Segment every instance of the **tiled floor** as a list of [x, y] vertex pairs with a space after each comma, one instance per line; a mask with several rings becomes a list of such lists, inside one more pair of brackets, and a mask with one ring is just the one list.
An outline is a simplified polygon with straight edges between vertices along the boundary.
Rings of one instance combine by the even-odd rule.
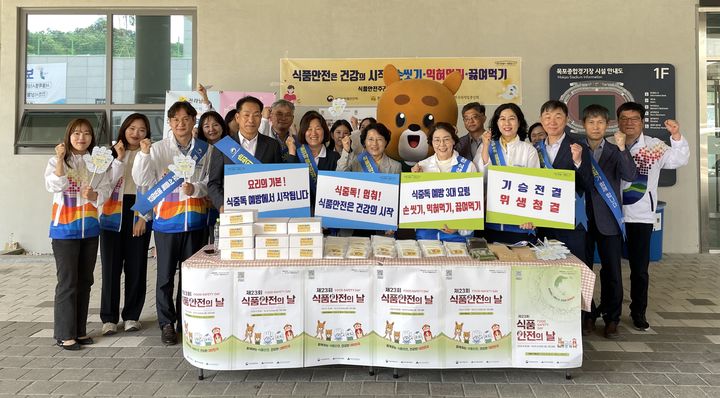
[[[110, 396], [387, 396], [559, 397], [671, 397], [720, 396], [720, 255], [696, 255], [665, 255], [663, 262], [651, 264], [650, 308], [647, 316], [652, 328], [644, 333], [632, 330], [628, 321], [626, 300], [620, 341], [605, 340], [601, 335], [602, 321], [598, 321], [598, 334], [586, 339], [583, 368], [572, 371], [573, 380], [566, 380], [564, 371], [506, 370], [421, 370], [401, 371], [398, 379], [393, 379], [391, 370], [382, 369], [370, 377], [366, 368], [346, 367], [329, 367], [271, 371], [247, 371], [205, 372], [206, 380], [198, 381], [196, 371], [183, 360], [180, 346], [165, 347], [160, 343], [154, 308], [154, 263], [149, 270], [148, 301], [141, 320], [146, 328], [136, 333], [120, 333], [111, 337], [96, 337], [96, 344], [77, 352], [62, 351], [52, 345], [52, 301], [56, 275], [52, 257], [0, 257], [0, 395]], [[99, 334], [99, 263], [91, 303], [90, 325], [94, 336]], [[626, 286], [628, 286], [628, 267], [624, 267]]]

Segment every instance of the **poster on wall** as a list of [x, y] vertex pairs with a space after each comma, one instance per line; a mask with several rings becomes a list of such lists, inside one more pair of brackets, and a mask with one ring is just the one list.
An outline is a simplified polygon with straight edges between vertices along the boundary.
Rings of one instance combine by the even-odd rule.
[[440, 309], [442, 298], [442, 284], [440, 278], [441, 268], [436, 266], [420, 267], [396, 266], [375, 267], [375, 331], [377, 339], [375, 346], [374, 359], [374, 366], [405, 368], [442, 368], [443, 357], [442, 356], [443, 342], [441, 338], [443, 327]]
[[43, 64], [27, 64], [26, 71], [26, 96], [25, 100], [27, 104], [65, 104], [67, 99], [66, 94], [66, 79], [67, 63], [45, 63]]
[[444, 270], [445, 285], [444, 304], [444, 368], [455, 368], [511, 367], [512, 362], [512, 333], [510, 295], [510, 267], [478, 267], [446, 266]]
[[583, 353], [580, 316], [581, 300], [581, 279], [580, 269], [576, 267], [562, 267], [512, 266], [512, 321], [514, 325], [513, 346], [513, 366], [518, 367], [545, 368], [575, 368], [581, 366]]
[[[199, 121], [200, 115], [207, 109], [203, 109], [202, 96], [196, 91], [172, 91], [166, 91], [165, 106], [163, 115], [164, 119], [163, 126], [163, 138], [169, 137], [171, 132], [167, 113], [169, 109], [175, 102], [182, 101], [186, 101], [190, 103], [197, 112], [196, 123]], [[220, 104], [220, 93], [217, 91], [208, 91], [207, 93], [209, 101], [213, 104]]]
[[232, 312], [233, 304], [233, 271], [228, 269], [221, 269], [193, 268], [183, 267], [182, 301], [182, 333], [183, 353], [186, 360], [192, 365], [202, 369], [221, 370], [232, 369], [232, 360], [237, 339], [233, 334]]
[[385, 87], [383, 76], [384, 67], [388, 64], [392, 64], [398, 69], [401, 79], [430, 79], [442, 83], [447, 75], [457, 70], [463, 75], [463, 83], [455, 96], [459, 105], [475, 101], [488, 105], [510, 102], [522, 104], [521, 57], [472, 57], [448, 58], [415, 58], [319, 59], [286, 58], [281, 60], [281, 90], [277, 97], [286, 99], [300, 106], [328, 106], [337, 98], [345, 100], [348, 106], [375, 106]]
[[303, 367], [303, 305], [304, 291], [302, 282], [304, 269], [300, 268], [268, 267], [249, 267], [235, 272], [234, 334], [237, 338], [233, 369], [270, 369]]
[[373, 290], [371, 266], [335, 266], [333, 267], [317, 267], [307, 269], [305, 283], [305, 351], [305, 367], [336, 364], [372, 366], [372, 345], [373, 339], [371, 318]]
[[[630, 101], [642, 104], [647, 111], [642, 125], [644, 134], [661, 139], [669, 145], [670, 136], [663, 124], [666, 119], [676, 119], [675, 69], [673, 65], [665, 63], [650, 63], [646, 64], [554, 64], [549, 71], [550, 98], [557, 99], [567, 104], [569, 113], [566, 131], [584, 138], [585, 132], [582, 122], [582, 112], [588, 105], [595, 104], [601, 105], [609, 110], [609, 120], [606, 136], [612, 136], [618, 129], [616, 110], [622, 103]], [[672, 186], [676, 182], [676, 170], [661, 170], [659, 186]]]

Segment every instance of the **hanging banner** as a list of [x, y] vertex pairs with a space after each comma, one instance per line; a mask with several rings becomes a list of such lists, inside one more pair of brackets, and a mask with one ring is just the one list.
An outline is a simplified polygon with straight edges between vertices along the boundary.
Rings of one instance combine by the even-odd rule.
[[575, 172], [571, 170], [529, 168], [506, 166], [490, 166], [488, 168], [487, 189], [487, 206], [486, 219], [488, 223], [515, 225], [531, 222], [537, 227], [546, 227], [564, 229], [575, 229]]
[[26, 71], [26, 87], [25, 102], [28, 104], [66, 104], [66, 81], [67, 63], [46, 63], [44, 64], [27, 64]]
[[493, 368], [510, 367], [512, 363], [512, 331], [510, 297], [510, 267], [477, 267], [447, 266], [445, 270], [444, 309], [445, 368], [480, 368], [489, 367]]
[[574, 267], [550, 267], [512, 266], [512, 293], [513, 321], [515, 328], [513, 339], [513, 366], [518, 367], [551, 368], [575, 368], [581, 366], [583, 353], [580, 316], [581, 292], [580, 268]]
[[[170, 133], [169, 119], [168, 118], [167, 113], [169, 109], [175, 102], [182, 101], [186, 101], [190, 103], [197, 112], [196, 123], [199, 121], [200, 115], [207, 109], [203, 109], [202, 101], [203, 101], [202, 97], [198, 91], [166, 91], [165, 105], [163, 117], [164, 117], [163, 128], [163, 138], [169, 137]], [[207, 91], [207, 95], [210, 102], [215, 106], [220, 103], [220, 93], [217, 91]]]
[[315, 216], [322, 217], [322, 227], [331, 228], [367, 229], [374, 230], [397, 230], [397, 212], [399, 188], [399, 175], [393, 174], [353, 172], [342, 172], [320, 171], [318, 177], [315, 211]]
[[303, 270], [299, 268], [265, 267], [249, 267], [236, 272], [234, 315], [235, 336], [237, 336], [237, 351], [234, 360], [234, 369], [262, 369], [303, 367], [303, 306], [304, 290], [301, 282]]
[[429, 228], [442, 229], [446, 224], [449, 229], [484, 230], [483, 197], [483, 177], [481, 172], [457, 173], [402, 173], [400, 179], [401, 183], [400, 188], [399, 228]]
[[441, 368], [443, 361], [443, 341], [440, 337], [443, 327], [441, 320], [440, 309], [442, 297], [442, 284], [440, 278], [441, 269], [435, 266], [421, 267], [399, 266], [387, 266], [375, 268], [375, 332], [377, 336], [374, 357], [375, 366], [406, 368]]
[[237, 339], [233, 335], [233, 319], [232, 315], [233, 303], [233, 271], [226, 269], [200, 269], [183, 267], [182, 297], [182, 331], [183, 353], [186, 360], [194, 366], [204, 369], [221, 370], [232, 369], [232, 360]]
[[380, 58], [358, 59], [281, 59], [281, 79], [282, 87], [280, 96], [300, 106], [328, 106], [334, 99], [343, 98], [349, 106], [375, 106], [385, 87], [383, 79], [383, 69], [388, 64], [392, 64], [398, 69], [401, 79], [429, 79], [442, 82], [446, 76], [456, 70], [460, 71], [463, 77], [463, 83], [455, 96], [459, 105], [475, 101], [488, 105], [494, 105], [510, 102], [522, 104], [521, 81], [521, 57], [478, 57], [448, 58]]
[[310, 211], [309, 171], [306, 164], [245, 164], [225, 165], [224, 184], [224, 195], [225, 211], [229, 211], [250, 208], [257, 209], [261, 218], [275, 217], [310, 217]]
[[373, 343], [371, 316], [372, 298], [374, 294], [372, 287], [371, 266], [338, 266], [307, 269], [305, 283], [305, 354], [305, 366], [316, 366], [334, 364], [344, 364], [372, 366], [372, 341]]

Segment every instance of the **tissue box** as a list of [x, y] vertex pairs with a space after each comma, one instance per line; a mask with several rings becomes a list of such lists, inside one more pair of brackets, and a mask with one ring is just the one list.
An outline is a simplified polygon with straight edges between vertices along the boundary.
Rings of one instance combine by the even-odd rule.
[[288, 259], [289, 255], [288, 248], [255, 248], [255, 260], [280, 259]]
[[296, 248], [317, 247], [322, 248], [323, 242], [323, 235], [320, 233], [316, 234], [303, 234], [289, 235], [289, 247]]
[[289, 237], [286, 235], [255, 235], [255, 248], [287, 248], [289, 243]]
[[321, 217], [312, 217], [310, 218], [291, 218], [288, 222], [288, 234], [313, 234], [322, 233], [321, 221]]
[[222, 250], [233, 249], [254, 249], [254, 237], [243, 237], [241, 238], [220, 238], [218, 242], [218, 248]]
[[220, 225], [220, 238], [230, 238], [249, 237], [253, 237], [253, 224], [240, 224], [236, 225]]
[[254, 249], [250, 248], [251, 249], [231, 249], [221, 250], [221, 260], [254, 260], [255, 254]]
[[243, 211], [229, 212], [225, 212], [220, 214], [220, 225], [230, 225], [252, 223], [256, 221], [257, 217], [257, 210], [241, 210]]
[[277, 234], [284, 235], [288, 234], [288, 224], [289, 218], [267, 218], [263, 219], [258, 219], [254, 224], [254, 228], [255, 234], [259, 235], [266, 234]]

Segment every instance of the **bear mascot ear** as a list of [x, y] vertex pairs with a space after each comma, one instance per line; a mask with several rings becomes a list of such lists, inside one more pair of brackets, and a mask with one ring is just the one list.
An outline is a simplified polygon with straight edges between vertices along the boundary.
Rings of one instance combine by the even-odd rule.
[[383, 73], [383, 79], [386, 87], [400, 80], [399, 74], [396, 68], [393, 64], [389, 64], [385, 66]]
[[448, 75], [442, 84], [451, 91], [453, 95], [456, 94], [460, 87], [462, 82], [462, 76], [459, 71], [454, 71]]

